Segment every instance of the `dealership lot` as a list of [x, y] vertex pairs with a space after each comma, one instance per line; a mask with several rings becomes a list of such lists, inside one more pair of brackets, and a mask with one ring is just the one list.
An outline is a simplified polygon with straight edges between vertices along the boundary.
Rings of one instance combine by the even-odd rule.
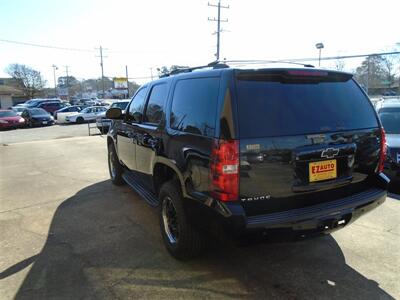
[[97, 298], [101, 299], [128, 298], [253, 298], [323, 299], [330, 298], [359, 299], [400, 299], [400, 256], [400, 201], [391, 197], [380, 207], [348, 227], [329, 236], [293, 243], [275, 243], [236, 247], [232, 245], [216, 245], [204, 256], [189, 262], [179, 262], [169, 256], [162, 244], [158, 226], [157, 212], [142, 201], [138, 195], [127, 186], [115, 187], [110, 183], [107, 167], [105, 138], [101, 136], [87, 136], [87, 125], [83, 124], [1, 132], [0, 159], [0, 299]]
[[[13, 130], [0, 131], [0, 143], [5, 144], [45, 140], [54, 139], [58, 139], [82, 136], [88, 136], [88, 124], [66, 124], [64, 125], [57, 125], [41, 127], [28, 128], [24, 128]], [[96, 134], [100, 132], [94, 128], [90, 132]], [[95, 122], [90, 124], [91, 127], [95, 126]]]

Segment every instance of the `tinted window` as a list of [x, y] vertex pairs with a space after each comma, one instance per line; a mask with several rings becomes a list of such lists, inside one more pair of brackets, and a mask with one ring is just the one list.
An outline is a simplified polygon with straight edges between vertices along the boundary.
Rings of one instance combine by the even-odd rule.
[[140, 122], [144, 107], [145, 103], [145, 99], [147, 88], [147, 87], [140, 90], [139, 90], [132, 100], [130, 104], [129, 109], [127, 116], [127, 120], [135, 122]]
[[150, 93], [145, 115], [145, 122], [147, 122], [157, 124], [160, 122], [162, 117], [164, 104], [167, 96], [167, 85], [165, 84], [161, 84], [153, 87]]
[[368, 100], [352, 79], [345, 82], [294, 83], [286, 83], [265, 81], [243, 80], [237, 80], [237, 86], [240, 136], [245, 138], [313, 133], [369, 128], [378, 126], [374, 111]]
[[117, 102], [113, 103], [110, 107], [111, 108], [120, 108], [121, 110], [125, 110], [129, 102]]
[[219, 78], [197, 78], [195, 79], [191, 79], [178, 81], [175, 88], [173, 98], [170, 119], [171, 128], [172, 128], [182, 131], [209, 136], [213, 136], [215, 131], [215, 121], [217, 106], [217, 102], [219, 90]]
[[58, 112], [77, 112], [81, 110], [77, 107], [67, 107], [62, 109]]
[[379, 116], [381, 120], [383, 126], [387, 134], [400, 134], [400, 107], [387, 107], [379, 110]]
[[47, 115], [48, 113], [44, 110], [40, 108], [35, 108], [30, 110], [31, 115]]

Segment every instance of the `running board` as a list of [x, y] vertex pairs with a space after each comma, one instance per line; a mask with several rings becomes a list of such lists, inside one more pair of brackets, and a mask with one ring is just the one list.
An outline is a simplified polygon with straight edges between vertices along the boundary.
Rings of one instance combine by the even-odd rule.
[[131, 172], [127, 171], [123, 171], [125, 172], [122, 175], [122, 177], [128, 185], [134, 189], [149, 205], [154, 207], [158, 206], [159, 202], [157, 196], [145, 187], [137, 176]]

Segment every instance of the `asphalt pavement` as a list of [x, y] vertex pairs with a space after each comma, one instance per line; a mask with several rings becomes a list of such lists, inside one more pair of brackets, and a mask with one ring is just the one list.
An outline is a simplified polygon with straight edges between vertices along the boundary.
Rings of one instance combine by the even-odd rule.
[[[56, 125], [40, 127], [28, 128], [24, 128], [13, 130], [6, 130], [0, 131], [0, 144], [7, 144], [23, 142], [39, 141], [46, 140], [67, 138], [83, 136], [89, 136], [88, 125], [86, 122], [85, 124], [68, 124]], [[91, 134], [99, 134], [98, 128], [93, 128], [95, 125], [95, 123], [90, 123], [91, 129]]]
[[[242, 246], [216, 244], [200, 258], [187, 262], [176, 261], [166, 252], [161, 239], [156, 209], [150, 207], [128, 186], [116, 187], [109, 181], [105, 138], [100, 136], [59, 138], [72, 133], [53, 133], [49, 127], [44, 140], [34, 141], [30, 134], [26, 137], [30, 142], [16, 142], [7, 135], [1, 135], [5, 140], [0, 147], [0, 299], [116, 299], [149, 298], [154, 299], [225, 298], [327, 299], [400, 299], [400, 223], [400, 201], [390, 198], [374, 211], [332, 235], [293, 243], [270, 243]], [[19, 135], [23, 130], [12, 131]]]

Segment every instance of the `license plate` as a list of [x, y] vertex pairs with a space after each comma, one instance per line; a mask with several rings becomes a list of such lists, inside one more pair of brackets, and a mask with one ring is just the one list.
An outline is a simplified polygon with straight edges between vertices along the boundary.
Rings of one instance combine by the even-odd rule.
[[47, 124], [47, 121], [43, 121], [42, 124]]
[[337, 177], [337, 161], [335, 160], [325, 160], [323, 161], [313, 162], [309, 163], [309, 181], [312, 182], [320, 181], [324, 180], [333, 179]]

